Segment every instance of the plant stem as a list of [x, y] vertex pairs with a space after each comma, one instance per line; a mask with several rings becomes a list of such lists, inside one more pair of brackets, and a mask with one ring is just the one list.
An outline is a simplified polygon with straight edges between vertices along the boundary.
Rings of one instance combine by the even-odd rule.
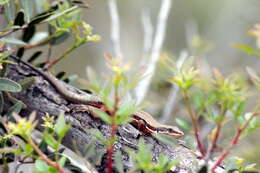
[[40, 156], [39, 160], [40, 159], [44, 161], [50, 166], [54, 167], [55, 169], [61, 173], [66, 173], [65, 169], [61, 167], [58, 163], [51, 160], [42, 152], [34, 142], [31, 137], [28, 137], [28, 142], [34, 149], [39, 155]]
[[183, 91], [183, 97], [188, 110], [188, 112], [192, 121], [192, 123], [194, 130], [194, 134], [198, 147], [198, 148], [200, 152], [202, 157], [205, 157], [205, 153], [206, 154], [204, 146], [202, 142], [201, 141], [199, 134], [199, 130], [198, 126], [197, 117], [194, 113], [190, 101], [187, 91]]
[[[118, 93], [118, 87], [115, 87], [115, 99], [113, 111], [112, 110], [111, 116], [112, 120], [111, 125], [111, 133], [110, 140], [111, 142], [117, 137], [115, 137], [117, 129], [117, 126], [115, 122], [116, 113], [118, 109], [119, 100]], [[108, 168], [107, 172], [109, 173], [113, 173], [113, 144], [115, 143], [110, 143], [107, 150], [108, 150]]]
[[77, 48], [84, 44], [86, 41], [86, 39], [84, 39], [79, 42], [80, 43], [75, 43], [69, 48], [60, 56], [52, 61], [47, 62], [47, 63], [44, 68], [45, 70], [50, 68], [61, 60], [65, 58], [66, 56]]
[[27, 28], [29, 26], [26, 24], [18, 28], [14, 28], [4, 32], [0, 32], [1, 34], [0, 35], [0, 39], [9, 35], [17, 31], [22, 30]]
[[237, 128], [236, 133], [236, 134], [232, 139], [229, 145], [230, 146], [226, 148], [219, 157], [215, 164], [214, 165], [211, 170], [213, 172], [215, 172], [215, 170], [222, 162], [231, 151], [234, 147], [239, 141], [240, 137], [243, 132], [248, 126], [248, 125], [250, 122], [255, 116], [260, 114], [260, 112], [256, 112], [252, 114], [242, 126]]
[[[222, 126], [222, 121], [218, 121], [217, 123], [216, 132], [214, 134], [211, 145], [208, 152], [208, 157], [209, 159], [212, 155], [214, 151], [214, 150], [217, 146], [217, 141], [220, 135], [221, 130]], [[224, 118], [224, 117], [226, 113], [227, 108], [226, 110], [226, 108], [222, 108], [220, 115], [220, 116]]]

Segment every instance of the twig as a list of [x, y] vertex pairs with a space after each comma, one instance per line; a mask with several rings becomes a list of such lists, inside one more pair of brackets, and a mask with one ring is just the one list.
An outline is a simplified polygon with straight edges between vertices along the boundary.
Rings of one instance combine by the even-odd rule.
[[45, 161], [48, 165], [53, 167], [58, 171], [61, 173], [66, 173], [65, 169], [60, 166], [59, 163], [53, 161], [48, 158], [38, 147], [30, 137], [28, 138], [28, 142], [34, 149], [39, 155], [41, 157], [38, 159]]
[[161, 6], [158, 17], [157, 22], [157, 24], [155, 36], [152, 48], [151, 58], [149, 63], [148, 63], [146, 72], [145, 73], [146, 78], [140, 82], [135, 91], [136, 91], [137, 99], [137, 104], [138, 104], [142, 101], [146, 94], [149, 88], [151, 81], [152, 78], [155, 72], [157, 62], [159, 59], [160, 51], [161, 53], [162, 44], [164, 40], [167, 22], [167, 20], [170, 10], [172, 2], [172, 0], [163, 0]]
[[[216, 130], [213, 136], [212, 142], [209, 148], [208, 154], [208, 158], [210, 159], [213, 153], [217, 146], [217, 142], [218, 138], [219, 138], [223, 123], [220, 121], [216, 123], [218, 124], [217, 125]], [[227, 109], [224, 108], [221, 110], [220, 117], [224, 117], [222, 118], [224, 119]]]
[[202, 157], [202, 158], [205, 157], [206, 151], [205, 153], [205, 148], [200, 138], [199, 131], [198, 123], [197, 118], [198, 117], [194, 114], [191, 103], [190, 104], [190, 99], [188, 95], [187, 91], [183, 91], [183, 97], [188, 110], [189, 115], [192, 121], [192, 123], [194, 130], [194, 134], [198, 147], [199, 150]]
[[225, 149], [219, 157], [217, 161], [212, 168], [211, 171], [214, 172], [215, 170], [222, 162], [235, 146], [238, 143], [241, 136], [241, 135], [248, 126], [251, 120], [256, 116], [260, 114], [260, 112], [256, 112], [252, 114], [242, 126], [237, 128], [236, 134], [231, 141], [228, 148]]
[[13, 28], [7, 31], [2, 33], [1, 35], [0, 33], [0, 39], [9, 35], [17, 31], [25, 29], [29, 26], [27, 25], [27, 24], [20, 27], [16, 28]]
[[122, 54], [120, 44], [120, 22], [118, 12], [117, 3], [116, 5], [117, 0], [109, 0], [108, 2], [109, 12], [111, 20], [111, 39], [114, 47], [115, 55], [118, 56], [122, 56]]
[[[172, 111], [174, 110], [176, 102], [177, 95], [179, 91], [179, 89], [178, 85], [174, 84], [173, 84], [171, 88], [170, 93], [165, 106], [163, 112], [163, 114], [161, 120], [162, 123], [166, 123], [169, 119]], [[178, 59], [176, 63], [178, 69], [182, 66], [183, 62], [187, 59], [188, 55], [188, 52], [186, 50], [182, 50]]]

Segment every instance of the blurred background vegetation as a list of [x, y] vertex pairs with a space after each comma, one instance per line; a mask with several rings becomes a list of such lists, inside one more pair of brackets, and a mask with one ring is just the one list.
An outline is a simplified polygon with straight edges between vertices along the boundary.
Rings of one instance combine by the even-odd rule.
[[[218, 68], [222, 73], [226, 75], [232, 72], [240, 72], [245, 73], [245, 67], [248, 66], [260, 72], [260, 58], [255, 56], [250, 56], [233, 46], [233, 43], [241, 43], [255, 46], [255, 38], [248, 36], [247, 31], [253, 27], [253, 25], [259, 22], [260, 8], [260, 2], [257, 0], [220, 0], [216, 1], [200, 0], [193, 1], [187, 0], [174, 0], [171, 9], [167, 24], [167, 30], [161, 53], [167, 52], [168, 55], [178, 57], [181, 50], [185, 49], [191, 52], [191, 39], [196, 47], [196, 43], [204, 49], [200, 55], [204, 57], [209, 66]], [[107, 0], [99, 0], [97, 1], [89, 1], [91, 9], [84, 10], [84, 20], [95, 28], [93, 32], [101, 36], [101, 41], [84, 45], [77, 50], [70, 54], [68, 59], [59, 63], [55, 67], [56, 71], [62, 70], [72, 74], [79, 74], [80, 77], [86, 78], [86, 66], [90, 66], [100, 73], [104, 73], [105, 65], [103, 54], [106, 52], [114, 55], [113, 46], [110, 35], [110, 30], [111, 24]], [[141, 0], [118, 1], [118, 6], [121, 30], [120, 37], [123, 57], [126, 62], [131, 62], [133, 67], [139, 64], [142, 57], [143, 43], [143, 32], [141, 20], [141, 14], [144, 9], [150, 9], [152, 24], [155, 25], [161, 3], [161, 1]], [[169, 90], [171, 85], [167, 82], [162, 68], [157, 68], [156, 74], [153, 78], [152, 84], [145, 100], [150, 103], [146, 108], [148, 112], [152, 113], [159, 118], [166, 103]], [[245, 139], [243, 139], [233, 154], [244, 158], [248, 163], [258, 163], [258, 169], [260, 164], [260, 150], [259, 129]], [[167, 124], [175, 124], [174, 118], [178, 117], [187, 118], [186, 113], [178, 104], [172, 115], [171, 121]], [[53, 49], [53, 55], [58, 55], [62, 52], [70, 45], [70, 41], [67, 41]], [[220, 139], [230, 138], [228, 133]], [[233, 131], [227, 128], [227, 132]], [[201, 40], [204, 44], [199, 44]]]

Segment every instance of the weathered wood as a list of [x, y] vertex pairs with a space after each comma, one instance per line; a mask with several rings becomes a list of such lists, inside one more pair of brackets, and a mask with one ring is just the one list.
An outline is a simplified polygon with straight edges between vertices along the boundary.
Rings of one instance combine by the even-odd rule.
[[[8, 70], [8, 77], [16, 81], [28, 77], [35, 76], [36, 80], [34, 84], [30, 86], [27, 90], [21, 93], [13, 94], [13, 96], [22, 101], [28, 106], [25, 110], [22, 110], [21, 115], [26, 116], [31, 112], [37, 110], [37, 119], [41, 120], [41, 117], [47, 112], [51, 115], [57, 117], [61, 112], [65, 112], [66, 120], [73, 125], [63, 140], [63, 144], [67, 147], [74, 151], [80, 152], [81, 154], [86, 155], [85, 150], [87, 145], [94, 141], [95, 149], [98, 153], [102, 153], [101, 162], [97, 162], [95, 166], [99, 172], [104, 172], [106, 165], [106, 153], [105, 146], [102, 142], [93, 139], [96, 139], [90, 131], [95, 129], [102, 133], [105, 138], [109, 138], [110, 130], [110, 126], [103, 122], [102, 120], [95, 118], [88, 113], [75, 111], [75, 108], [83, 105], [77, 105], [66, 100], [41, 76], [31, 69], [23, 65], [19, 64], [20, 65], [12, 65]], [[154, 137], [149, 135], [146, 135], [139, 131], [129, 124], [119, 127], [117, 135], [119, 140], [115, 144], [115, 150], [122, 152], [124, 168], [127, 170], [131, 169], [133, 164], [126, 151], [126, 148], [130, 148], [137, 151], [137, 144], [140, 139], [144, 139], [145, 143], [152, 145], [153, 159], [155, 162], [158, 158], [159, 154], [163, 154], [169, 158], [169, 160], [176, 159], [181, 160], [179, 167], [173, 172], [188, 172], [195, 171], [197, 164], [197, 160], [190, 151], [179, 145], [173, 146], [165, 144]], [[71, 91], [84, 94], [83, 92], [76, 89], [71, 86], [64, 83], [64, 86]], [[90, 160], [94, 159], [95, 155], [89, 157]], [[8, 104], [4, 106], [6, 110], [9, 106]]]

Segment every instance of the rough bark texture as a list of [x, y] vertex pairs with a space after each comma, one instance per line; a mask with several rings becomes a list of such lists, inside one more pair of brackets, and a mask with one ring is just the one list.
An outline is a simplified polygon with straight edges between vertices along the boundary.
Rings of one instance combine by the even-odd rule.
[[[8, 70], [8, 77], [16, 81], [18, 81], [23, 78], [35, 76], [36, 79], [34, 84], [21, 93], [15, 94], [13, 96], [25, 103], [28, 107], [20, 112], [23, 117], [35, 110], [37, 111], [37, 118], [40, 120], [43, 115], [47, 112], [53, 116], [58, 116], [61, 112], [65, 112], [66, 120], [73, 125], [67, 134], [63, 142], [64, 145], [74, 151], [80, 152], [83, 155], [87, 155], [85, 149], [89, 144], [94, 143], [96, 154], [89, 156], [90, 160], [95, 160], [99, 153], [102, 161], [96, 162], [95, 168], [100, 172], [105, 172], [106, 164], [106, 154], [105, 145], [98, 141], [89, 131], [94, 129], [97, 130], [103, 134], [108, 139], [110, 132], [110, 126], [99, 119], [95, 118], [86, 112], [75, 111], [77, 107], [82, 105], [72, 103], [66, 100], [41, 76], [36, 72], [26, 66], [20, 64], [18, 65], [12, 65]], [[197, 161], [193, 154], [183, 147], [177, 145], [173, 146], [162, 142], [152, 136], [144, 134], [128, 124], [119, 127], [117, 135], [118, 140], [115, 144], [115, 151], [122, 151], [122, 158], [125, 171], [131, 169], [133, 164], [129, 156], [126, 151], [127, 147], [137, 151], [137, 144], [140, 139], [144, 139], [145, 143], [152, 145], [153, 159], [155, 163], [158, 158], [159, 154], [163, 154], [169, 158], [169, 160], [176, 159], [180, 160], [180, 165], [176, 168], [174, 172], [193, 172], [197, 166]], [[64, 85], [67, 89], [80, 94], [84, 94], [84, 93], [64, 83]], [[6, 104], [5, 109], [6, 111], [10, 105]]]

